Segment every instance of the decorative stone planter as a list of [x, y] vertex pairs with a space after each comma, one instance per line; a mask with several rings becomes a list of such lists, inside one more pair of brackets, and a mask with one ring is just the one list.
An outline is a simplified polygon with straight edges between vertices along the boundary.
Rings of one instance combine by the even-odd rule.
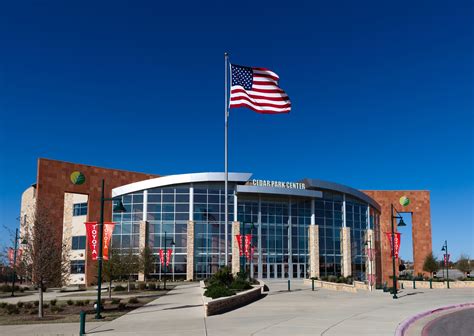
[[[363, 282], [355, 281], [354, 280], [353, 284], [338, 283], [322, 281], [320, 280], [314, 280], [315, 286], [315, 287], [319, 288], [323, 288], [331, 290], [340, 291], [350, 292], [355, 293], [359, 290], [363, 290], [366, 291], [370, 290], [369, 285]], [[310, 279], [305, 279], [304, 282], [305, 285], [310, 285], [312, 284], [312, 280]]]
[[205, 288], [204, 287], [204, 282], [201, 282], [201, 292], [206, 316], [210, 316], [227, 312], [246, 305], [251, 303], [259, 299], [263, 296], [263, 292], [264, 284], [261, 280], [259, 284], [250, 289], [236, 294], [232, 296], [213, 299], [205, 296], [204, 295]]

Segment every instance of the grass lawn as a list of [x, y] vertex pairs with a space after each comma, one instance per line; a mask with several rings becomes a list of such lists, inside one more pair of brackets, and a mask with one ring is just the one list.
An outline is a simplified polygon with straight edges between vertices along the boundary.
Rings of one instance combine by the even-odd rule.
[[[38, 318], [38, 310], [33, 301], [20, 303], [20, 305], [0, 303], [0, 325], [30, 324], [41, 323], [58, 323], [79, 322], [80, 318], [80, 311], [83, 310], [87, 312], [86, 321], [95, 321], [94, 300], [90, 299], [78, 300], [68, 300], [60, 298], [52, 306], [50, 301], [45, 301], [44, 317], [42, 319]], [[141, 296], [137, 295], [138, 298], [115, 298], [111, 300], [107, 298], [103, 298], [103, 302], [104, 310], [102, 311], [103, 321], [110, 321], [150, 302], [167, 292], [163, 290], [156, 294], [142, 292], [151, 295]]]

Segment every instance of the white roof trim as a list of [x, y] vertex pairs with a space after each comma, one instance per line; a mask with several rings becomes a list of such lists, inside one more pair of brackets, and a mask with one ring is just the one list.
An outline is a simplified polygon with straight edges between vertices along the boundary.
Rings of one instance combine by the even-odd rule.
[[[112, 197], [115, 197], [147, 189], [172, 185], [188, 183], [207, 182], [221, 182], [225, 180], [225, 173], [219, 172], [205, 172], [203, 173], [196, 173], [173, 175], [165, 176], [142, 181], [129, 184], [112, 189]], [[245, 183], [251, 178], [252, 174], [250, 173], [228, 173], [228, 182], [240, 182]]]

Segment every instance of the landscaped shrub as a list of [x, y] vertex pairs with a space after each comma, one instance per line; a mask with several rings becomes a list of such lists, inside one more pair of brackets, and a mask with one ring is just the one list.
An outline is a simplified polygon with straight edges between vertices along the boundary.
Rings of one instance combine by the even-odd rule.
[[234, 291], [233, 291], [228, 288], [224, 286], [214, 285], [208, 286], [204, 294], [205, 296], [210, 297], [214, 299], [216, 298], [230, 296], [235, 294]]
[[8, 305], [7, 304], [6, 302], [0, 302], [0, 308], [4, 308]]
[[67, 299], [67, 304], [71, 306], [72, 305], [74, 304], [74, 301], [70, 299], [68, 301]]
[[52, 306], [51, 308], [51, 312], [57, 313], [62, 311], [65, 310], [61, 307], [57, 306]]
[[51, 306], [56, 306], [57, 300], [55, 299], [51, 300], [50, 301]]
[[133, 304], [139, 303], [139, 300], [135, 297], [131, 297], [128, 301], [128, 303]]
[[113, 298], [111, 302], [113, 304], [119, 304], [121, 300], [122, 299], [117, 298]]
[[146, 283], [139, 283], [138, 286], [139, 290], [146, 290]]
[[35, 308], [31, 310], [30, 311], [29, 313], [32, 315], [34, 315], [38, 314], [38, 309]]
[[240, 278], [235, 278], [230, 287], [231, 289], [238, 290], [246, 290], [252, 288], [248, 281]]
[[24, 308], [26, 309], [30, 309], [33, 308], [33, 304], [31, 302], [27, 302], [24, 304]]
[[335, 275], [332, 275], [328, 276], [328, 277], [327, 281], [332, 282], [336, 282], [337, 278]]
[[233, 280], [233, 276], [229, 267], [222, 267], [213, 275], [209, 281], [209, 286], [219, 286], [228, 287], [232, 284]]
[[43, 306], [44, 310], [45, 309], [49, 308], [49, 304], [48, 303], [44, 303]]
[[121, 302], [119, 303], [117, 308], [120, 310], [124, 310], [126, 308], [126, 304]]
[[135, 290], [136, 289], [136, 285], [133, 283], [131, 283], [130, 286], [130, 290]]
[[113, 289], [113, 291], [125, 291], [127, 288], [120, 285], [116, 285]]
[[38, 307], [39, 305], [39, 301], [37, 300], [33, 302], [35, 307]]
[[22, 308], [24, 305], [25, 304], [21, 301], [18, 301], [16, 305], [17, 305], [18, 308]]
[[151, 290], [156, 290], [156, 284], [154, 283], [149, 283], [148, 285], [148, 289]]
[[89, 299], [85, 300], [84, 299], [84, 304], [87, 305], [89, 305], [90, 301]]
[[76, 300], [75, 303], [76, 306], [84, 306], [85, 305], [84, 301], [80, 300]]

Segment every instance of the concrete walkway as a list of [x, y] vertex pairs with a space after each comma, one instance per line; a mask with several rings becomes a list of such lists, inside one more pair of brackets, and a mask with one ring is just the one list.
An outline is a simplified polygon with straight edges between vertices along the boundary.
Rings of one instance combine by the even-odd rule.
[[[181, 285], [154, 301], [113, 321], [105, 323], [88, 323], [86, 327], [87, 332], [92, 335], [182, 335], [211, 336], [254, 335], [258, 336], [269, 335], [273, 336], [284, 335], [355, 335], [373, 336], [394, 335], [397, 325], [409, 317], [423, 311], [451, 304], [470, 302], [474, 302], [474, 289], [405, 290], [401, 292], [398, 300], [393, 300], [390, 294], [379, 291], [354, 293], [338, 292], [320, 289], [313, 291], [301, 281], [292, 281], [292, 292], [287, 292], [287, 281], [272, 281], [267, 283], [271, 291], [266, 297], [249, 305], [225, 314], [205, 318], [199, 286], [195, 284]], [[0, 335], [78, 335], [78, 323], [66, 325], [50, 324], [22, 326], [0, 326]]]

